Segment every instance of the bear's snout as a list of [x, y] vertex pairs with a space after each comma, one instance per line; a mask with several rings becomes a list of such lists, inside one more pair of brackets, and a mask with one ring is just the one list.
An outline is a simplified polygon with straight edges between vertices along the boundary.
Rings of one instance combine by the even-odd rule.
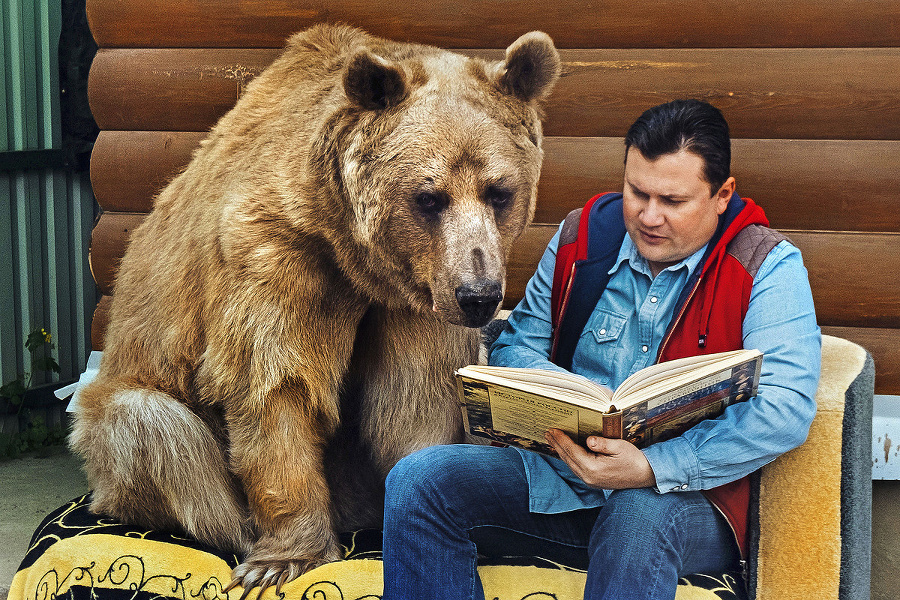
[[464, 316], [464, 325], [468, 327], [481, 327], [487, 324], [493, 317], [503, 297], [502, 286], [499, 281], [487, 279], [479, 279], [473, 282], [463, 284], [456, 288], [455, 295], [459, 306]]

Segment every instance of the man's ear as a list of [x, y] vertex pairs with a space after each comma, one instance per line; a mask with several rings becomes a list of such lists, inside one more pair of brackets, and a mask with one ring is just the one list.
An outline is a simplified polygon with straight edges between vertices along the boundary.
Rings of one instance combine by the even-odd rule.
[[505, 60], [497, 67], [497, 83], [501, 90], [526, 102], [543, 99], [551, 92], [561, 72], [561, 60], [551, 38], [545, 33], [538, 31], [532, 31], [521, 36], [507, 48]]
[[736, 189], [736, 181], [734, 177], [729, 177], [723, 185], [722, 185], [717, 193], [717, 198], [716, 202], [717, 214], [720, 215], [726, 210], [729, 202]]
[[346, 95], [353, 103], [367, 110], [382, 110], [397, 105], [406, 97], [408, 90], [405, 74], [400, 67], [364, 49], [352, 57], [343, 78], [343, 83]]

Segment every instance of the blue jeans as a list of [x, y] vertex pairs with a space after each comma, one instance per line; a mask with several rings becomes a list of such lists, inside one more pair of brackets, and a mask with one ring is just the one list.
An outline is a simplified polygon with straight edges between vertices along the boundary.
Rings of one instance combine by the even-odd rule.
[[613, 491], [603, 507], [555, 514], [531, 513], [528, 506], [528, 487], [522, 458], [514, 449], [485, 446], [457, 445], [429, 447], [401, 460], [388, 475], [384, 527], [384, 600], [484, 600], [484, 594], [476, 569], [476, 555], [538, 555], [587, 568], [586, 599], [670, 599], [674, 597], [679, 576], [737, 569], [739, 557], [733, 534], [724, 519], [700, 492], [660, 494], [649, 488]]

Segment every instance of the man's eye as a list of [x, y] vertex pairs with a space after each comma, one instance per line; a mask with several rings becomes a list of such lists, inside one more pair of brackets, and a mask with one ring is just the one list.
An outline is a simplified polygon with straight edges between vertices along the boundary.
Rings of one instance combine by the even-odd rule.
[[636, 190], [632, 190], [632, 193], [634, 197], [642, 201], [648, 201], [649, 199], [649, 195], [645, 193]]

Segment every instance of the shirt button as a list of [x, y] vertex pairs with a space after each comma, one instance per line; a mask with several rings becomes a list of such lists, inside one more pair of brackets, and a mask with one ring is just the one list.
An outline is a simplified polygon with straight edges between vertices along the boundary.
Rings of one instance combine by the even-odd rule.
[[648, 353], [649, 348], [647, 345], [643, 345], [641, 348], [642, 352], [646, 353], [647, 351]]
[[681, 487], [682, 490], [687, 490], [689, 486], [687, 485], [689, 484], [683, 484]]
[[606, 334], [606, 330], [607, 329], [603, 328], [599, 330], [599, 334], [601, 335], [605, 335]]
[[658, 298], [654, 296], [649, 299], [651, 303], [656, 303], [658, 300]]

